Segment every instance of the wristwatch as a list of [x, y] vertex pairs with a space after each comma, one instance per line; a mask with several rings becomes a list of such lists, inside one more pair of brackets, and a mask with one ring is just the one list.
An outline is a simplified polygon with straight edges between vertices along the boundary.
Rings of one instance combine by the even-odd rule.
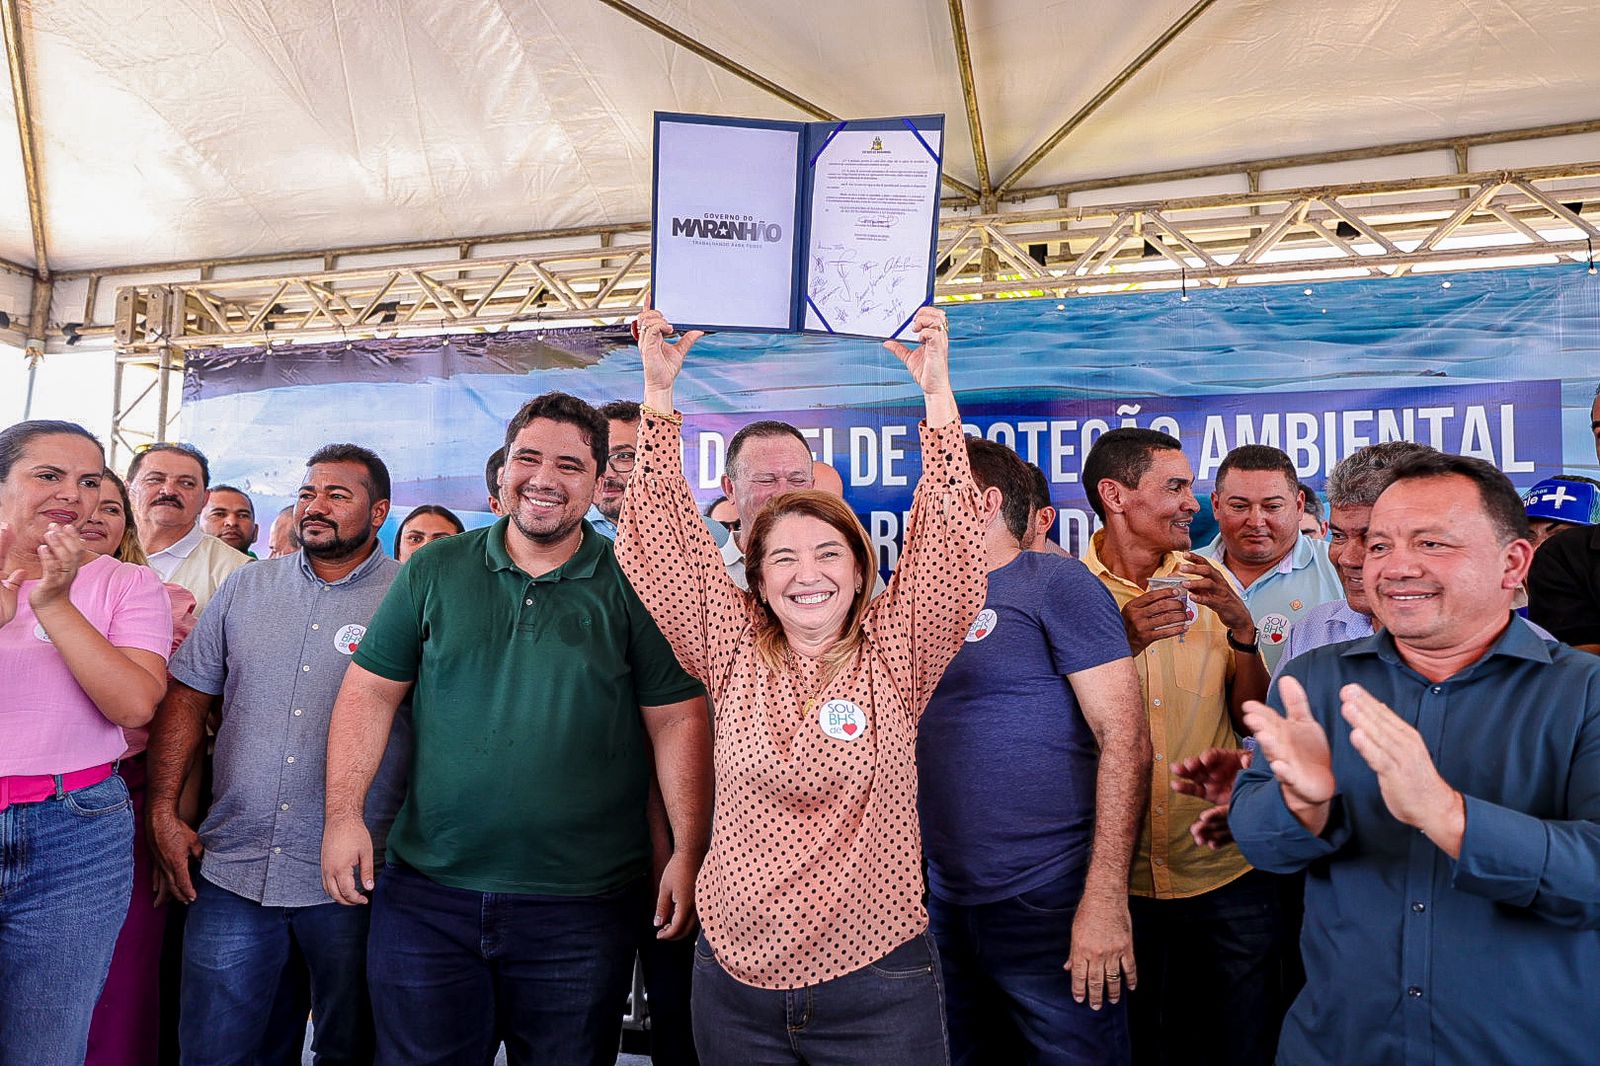
[[1230, 629], [1226, 631], [1227, 644], [1235, 651], [1242, 653], [1256, 653], [1259, 649], [1259, 631], [1257, 631], [1256, 639], [1248, 643], [1241, 642], [1236, 639]]

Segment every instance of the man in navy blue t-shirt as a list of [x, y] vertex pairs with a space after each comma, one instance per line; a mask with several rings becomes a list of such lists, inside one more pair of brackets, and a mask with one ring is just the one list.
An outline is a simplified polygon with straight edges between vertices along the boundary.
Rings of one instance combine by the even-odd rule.
[[1021, 550], [1031, 519], [1031, 477], [1020, 456], [993, 442], [969, 438], [969, 455], [987, 519], [988, 598], [921, 720], [918, 747], [921, 821], [930, 888], [929, 911], [945, 979], [953, 1064], [1026, 1061], [1044, 1064], [1125, 1063], [1131, 1054], [1122, 992], [1137, 981], [1127, 898], [1129, 868], [1147, 798], [1151, 753], [1147, 718], [1121, 615], [1103, 584], [1075, 559]]

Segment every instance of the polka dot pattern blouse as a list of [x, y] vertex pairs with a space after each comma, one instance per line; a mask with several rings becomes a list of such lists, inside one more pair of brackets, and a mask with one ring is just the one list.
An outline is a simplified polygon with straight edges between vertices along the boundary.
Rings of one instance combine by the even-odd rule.
[[722, 966], [739, 981], [769, 989], [797, 988], [836, 978], [874, 961], [926, 928], [914, 757], [918, 718], [987, 594], [978, 493], [971, 477], [960, 423], [921, 431], [924, 466], [897, 571], [864, 618], [865, 639], [857, 656], [818, 693], [816, 663], [791, 653], [785, 670], [774, 675], [756, 651], [756, 602], [727, 578], [720, 552], [699, 517], [680, 464], [680, 436], [672, 423], [645, 413], [640, 440], [640, 463], [624, 498], [616, 550], [624, 570], [687, 670], [704, 681], [713, 699], [716, 796], [711, 845], [697, 884], [697, 902], [708, 940]]

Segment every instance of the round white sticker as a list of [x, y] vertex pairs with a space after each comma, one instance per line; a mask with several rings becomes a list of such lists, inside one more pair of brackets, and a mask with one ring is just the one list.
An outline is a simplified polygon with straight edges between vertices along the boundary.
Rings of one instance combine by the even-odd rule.
[[36, 638], [41, 641], [47, 643], [53, 643], [52, 639], [46, 631], [41, 622], [36, 624], [33, 631]]
[[1274, 613], [1264, 616], [1259, 623], [1260, 636], [1269, 644], [1277, 645], [1285, 642], [1290, 625], [1290, 621], [1285, 615]]
[[997, 622], [997, 616], [995, 610], [984, 608], [974, 620], [965, 639], [968, 642], [977, 642], [983, 640], [995, 629]]
[[348, 624], [339, 629], [334, 637], [334, 644], [338, 651], [347, 656], [353, 655], [363, 638], [367, 627], [356, 624]]
[[866, 716], [861, 708], [850, 701], [837, 699], [824, 702], [819, 709], [819, 724], [823, 732], [831, 738], [846, 741], [855, 741], [865, 734], [867, 726]]

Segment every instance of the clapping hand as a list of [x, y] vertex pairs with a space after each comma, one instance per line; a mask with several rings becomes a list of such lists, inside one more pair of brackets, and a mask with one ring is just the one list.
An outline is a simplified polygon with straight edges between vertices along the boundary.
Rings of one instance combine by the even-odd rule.
[[72, 584], [84, 558], [85, 550], [75, 528], [51, 523], [46, 530], [44, 542], [37, 550], [43, 569], [41, 580], [31, 591], [29, 599], [35, 613], [67, 598]]
[[1309, 831], [1319, 835], [1326, 823], [1328, 808], [1337, 788], [1331, 764], [1331, 753], [1327, 733], [1311, 714], [1308, 697], [1303, 687], [1294, 677], [1286, 675], [1279, 680], [1279, 692], [1287, 712], [1282, 716], [1260, 701], [1247, 701], [1244, 706], [1244, 721], [1257, 740], [1260, 752], [1279, 781], [1287, 807]]
[[[20, 568], [7, 574], [0, 568], [0, 626], [8, 624], [16, 614], [18, 591], [25, 576], [25, 571]], [[7, 524], [0, 523], [0, 567], [3, 567], [16, 535]]]

